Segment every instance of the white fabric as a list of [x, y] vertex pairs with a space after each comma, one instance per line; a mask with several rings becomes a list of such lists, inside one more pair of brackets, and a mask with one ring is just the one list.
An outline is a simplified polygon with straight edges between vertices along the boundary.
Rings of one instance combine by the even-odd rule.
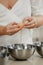
[[[39, 15], [43, 15], [43, 0], [31, 0], [31, 11], [32, 9], [31, 13], [32, 11], [32, 16]], [[33, 30], [33, 38], [39, 38], [39, 40], [43, 42], [43, 26], [42, 26], [38, 28]]]
[[[0, 3], [0, 25], [6, 25], [11, 22], [15, 22], [14, 21], [19, 23], [22, 22], [23, 19], [28, 16], [31, 16], [31, 8], [30, 1], [28, 0], [17, 0], [19, 1], [15, 4], [11, 10], [8, 10], [5, 6]], [[7, 45], [17, 43], [27, 43], [32, 44], [33, 43], [32, 40], [32, 30], [26, 29], [24, 29], [19, 32], [11, 36], [6, 35], [2, 36], [0, 36], [0, 44], [3, 45]]]
[[31, 1], [31, 5], [32, 9], [31, 8], [32, 12], [32, 15], [43, 15], [43, 0], [29, 0]]

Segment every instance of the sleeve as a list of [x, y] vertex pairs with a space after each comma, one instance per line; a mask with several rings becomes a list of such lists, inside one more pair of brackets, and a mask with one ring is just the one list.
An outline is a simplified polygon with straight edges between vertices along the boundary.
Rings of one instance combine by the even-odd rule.
[[32, 16], [39, 15], [43, 15], [43, 0], [31, 0], [31, 4]]

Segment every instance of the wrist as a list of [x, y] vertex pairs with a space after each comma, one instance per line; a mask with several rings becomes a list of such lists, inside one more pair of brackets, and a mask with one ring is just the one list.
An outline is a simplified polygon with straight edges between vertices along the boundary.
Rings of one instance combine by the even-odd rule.
[[5, 25], [3, 29], [3, 34], [6, 35], [7, 35], [7, 30]]
[[32, 17], [34, 20], [35, 28], [38, 28], [39, 19], [36, 17]]
[[6, 27], [4, 26], [0, 26], [0, 35], [6, 35]]

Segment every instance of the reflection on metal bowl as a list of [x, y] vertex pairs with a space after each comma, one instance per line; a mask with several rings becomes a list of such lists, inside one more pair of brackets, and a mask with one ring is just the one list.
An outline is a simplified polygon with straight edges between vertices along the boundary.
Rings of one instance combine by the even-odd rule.
[[8, 50], [11, 56], [16, 59], [20, 60], [24, 60], [27, 59], [34, 54], [35, 50], [34, 46], [29, 44], [24, 45], [26, 44], [16, 44], [8, 46]]
[[7, 51], [6, 47], [0, 46], [0, 58], [4, 58], [6, 55]]
[[40, 43], [36, 45], [36, 51], [37, 51], [39, 55], [43, 57], [43, 42], [40, 42]]

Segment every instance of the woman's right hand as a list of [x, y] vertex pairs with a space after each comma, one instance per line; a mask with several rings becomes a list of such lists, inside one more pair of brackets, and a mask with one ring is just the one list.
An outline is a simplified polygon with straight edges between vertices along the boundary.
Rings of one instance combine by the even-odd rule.
[[11, 23], [6, 26], [5, 27], [5, 34], [8, 35], [12, 35], [16, 33], [22, 29], [21, 25], [20, 27], [18, 23], [12, 22], [14, 23]]

